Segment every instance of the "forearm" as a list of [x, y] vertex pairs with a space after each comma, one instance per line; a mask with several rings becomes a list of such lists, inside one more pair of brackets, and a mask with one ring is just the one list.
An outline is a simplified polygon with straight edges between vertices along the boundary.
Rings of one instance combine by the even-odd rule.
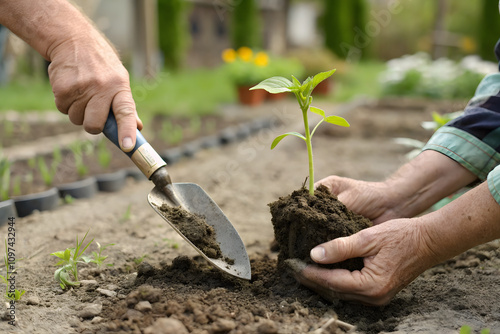
[[398, 171], [384, 182], [385, 186], [390, 190], [386, 206], [392, 208], [396, 217], [412, 217], [422, 212], [441, 199], [449, 195], [476, 180], [476, 176], [458, 163], [442, 154], [431, 150], [426, 150], [410, 162], [401, 167]]
[[80, 40], [83, 41], [87, 40], [94, 35], [100, 40], [100, 33], [95, 29], [90, 21], [76, 8], [66, 0], [45, 0], [41, 1], [25, 0], [0, 0], [0, 23], [8, 28], [15, 34], [25, 41], [36, 50], [45, 58], [50, 61], [53, 57], [52, 53], [62, 44]]
[[428, 247], [435, 256], [436, 262], [440, 262], [459, 254], [475, 246], [500, 238], [500, 206], [495, 200], [489, 191], [487, 181], [481, 184], [439, 210], [426, 215], [420, 218]]

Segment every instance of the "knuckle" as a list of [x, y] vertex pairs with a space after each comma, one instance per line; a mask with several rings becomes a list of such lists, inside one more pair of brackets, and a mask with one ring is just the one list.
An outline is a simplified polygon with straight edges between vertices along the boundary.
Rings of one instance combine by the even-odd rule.
[[84, 122], [83, 126], [85, 131], [91, 134], [98, 134], [102, 132], [102, 127], [99, 125], [95, 123], [91, 122]]

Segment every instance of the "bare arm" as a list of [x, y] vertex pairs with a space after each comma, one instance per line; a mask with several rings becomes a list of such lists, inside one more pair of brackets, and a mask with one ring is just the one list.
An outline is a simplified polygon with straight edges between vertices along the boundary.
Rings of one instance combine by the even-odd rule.
[[66, 0], [46, 0], [42, 1], [22, 0], [0, 0], [0, 22], [29, 44], [51, 63], [49, 67], [49, 77], [54, 93], [56, 106], [63, 113], [67, 114], [73, 123], [84, 126], [85, 130], [94, 134], [101, 133], [111, 107], [117, 119], [119, 131], [119, 139], [123, 150], [129, 151], [135, 146], [136, 128], [142, 128], [142, 124], [138, 117], [131, 92], [128, 73], [122, 64], [116, 52], [110, 44], [83, 14]]
[[377, 224], [391, 219], [412, 217], [422, 212], [441, 199], [451, 194], [474, 181], [477, 177], [455, 161], [438, 152], [427, 150], [408, 163], [403, 166], [394, 174], [384, 182], [364, 182], [336, 176], [330, 176], [317, 182], [317, 185], [324, 184], [350, 209], [371, 219]]

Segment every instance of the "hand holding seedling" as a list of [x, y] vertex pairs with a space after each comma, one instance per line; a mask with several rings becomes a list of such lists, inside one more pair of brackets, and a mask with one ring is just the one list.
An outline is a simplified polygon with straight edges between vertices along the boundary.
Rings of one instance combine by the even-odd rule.
[[[360, 271], [330, 270], [300, 263], [293, 265], [292, 269], [300, 282], [316, 291], [326, 298], [351, 300], [371, 305], [382, 305], [388, 303], [392, 297], [425, 270], [438, 263], [459, 254], [472, 247], [500, 237], [500, 206], [495, 202], [488, 189], [488, 184], [484, 183], [439, 210], [416, 218], [406, 219], [392, 219], [403, 217], [409, 217], [419, 214], [439, 199], [472, 182], [476, 177], [461, 165], [441, 154], [433, 151], [424, 151], [416, 158], [399, 169], [393, 176], [381, 183], [362, 182], [338, 177], [330, 177], [317, 182], [324, 184], [345, 201], [346, 205], [369, 214], [372, 219], [377, 219], [379, 224], [361, 231], [351, 236], [330, 241], [316, 247], [311, 252], [311, 258], [318, 263], [336, 263], [351, 258], [360, 257], [364, 258], [364, 268]], [[361, 190], [354, 189], [361, 185]]]
[[135, 145], [137, 127], [141, 130], [142, 124], [138, 117], [131, 91], [128, 73], [113, 47], [82, 13], [66, 0], [49, 0], [43, 1], [18, 0], [0, 2], [0, 22], [29, 44], [46, 59], [51, 62], [48, 71], [55, 98], [55, 104], [62, 113], [67, 114], [73, 124], [82, 125], [88, 133], [97, 134], [102, 131], [111, 107], [118, 123], [119, 141], [122, 150], [129, 152]]
[[[319, 125], [324, 121], [328, 123], [335, 124], [340, 126], [349, 127], [349, 123], [344, 118], [337, 116], [326, 116], [324, 111], [318, 108], [310, 106], [313, 99], [311, 95], [314, 89], [319, 83], [328, 78], [336, 71], [334, 69], [326, 72], [322, 72], [312, 77], [308, 77], [302, 84], [292, 75], [293, 82], [283, 77], [273, 77], [265, 80], [250, 89], [263, 89], [270, 93], [275, 94], [287, 92], [292, 92], [296, 97], [303, 115], [305, 136], [297, 132], [288, 132], [275, 138], [270, 149], [274, 149], [279, 142], [284, 138], [290, 135], [295, 136], [305, 141], [308, 153], [309, 167], [309, 193], [314, 196], [314, 175], [313, 156], [311, 139]], [[308, 119], [308, 110], [322, 116], [322, 120], [310, 131]]]

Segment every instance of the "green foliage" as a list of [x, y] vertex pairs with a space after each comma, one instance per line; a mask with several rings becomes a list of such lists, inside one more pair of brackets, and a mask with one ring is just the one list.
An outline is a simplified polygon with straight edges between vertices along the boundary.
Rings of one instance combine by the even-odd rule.
[[75, 141], [69, 145], [71, 151], [72, 151], [78, 175], [81, 177], [85, 176], [88, 172], [88, 168], [84, 161], [84, 153], [86, 146], [83, 142]]
[[[340, 0], [324, 0], [324, 7], [323, 16], [320, 21], [325, 37], [325, 46], [341, 58], [345, 59], [348, 56], [349, 46], [355, 46], [354, 40], [356, 35], [364, 32], [367, 19], [367, 5], [366, 0], [352, 0], [348, 1]], [[362, 58], [367, 52], [367, 46], [361, 50]]]
[[[102, 255], [102, 251], [106, 250], [108, 247], [116, 245], [113, 243], [102, 246], [96, 241], [97, 246], [98, 248], [98, 252], [92, 250], [92, 254], [93, 258], [88, 262], [95, 263], [98, 267], [102, 267], [104, 262], [108, 257], [109, 256], [104, 256]], [[105, 264], [108, 266], [113, 266], [113, 264]]]
[[239, 48], [244, 46], [252, 48], [261, 48], [261, 35], [259, 11], [256, 0], [239, 0], [232, 2], [235, 4], [233, 12], [232, 23], [232, 44], [234, 48]]
[[103, 138], [97, 145], [97, 156], [99, 165], [103, 168], [107, 168], [110, 165], [112, 157], [111, 151], [108, 149], [107, 144], [107, 140]]
[[126, 210], [122, 216], [119, 221], [122, 223], [131, 219], [131, 209], [132, 205], [130, 204], [129, 203]]
[[12, 253], [10, 253], [7, 243], [7, 239], [5, 239], [5, 244], [4, 263], [6, 272], [5, 276], [0, 274], [0, 280], [6, 285], [4, 297], [8, 300], [12, 300], [17, 301], [21, 299], [25, 292], [25, 290], [21, 290], [15, 289], [13, 291], [9, 289], [9, 282], [13, 277], [11, 276], [16, 274], [17, 268], [11, 269], [17, 262], [22, 259], [17, 259], [13, 262], [9, 262], [7, 258], [12, 257]]
[[[467, 325], [465, 325], [460, 328], [459, 334], [472, 334], [473, 332], [471, 327]], [[480, 332], [480, 334], [488, 334], [490, 333], [490, 329], [482, 329]]]
[[495, 45], [499, 37], [498, 33], [500, 30], [500, 20], [498, 19], [499, 13], [499, 4], [497, 0], [481, 0], [482, 6], [481, 18], [479, 22], [479, 29], [477, 38], [479, 42], [479, 55], [486, 60], [496, 61], [494, 50]]
[[9, 196], [10, 181], [11, 173], [10, 163], [7, 158], [1, 157], [0, 160], [0, 201], [8, 200]]
[[52, 186], [58, 167], [62, 161], [62, 155], [60, 149], [56, 148], [53, 152], [53, 158], [49, 167], [43, 157], [38, 157], [37, 162], [38, 169], [46, 186]]
[[66, 194], [63, 199], [63, 202], [66, 204], [71, 204], [75, 201], [74, 197], [69, 194]]
[[189, 35], [187, 23], [187, 2], [183, 0], [158, 0], [159, 30], [159, 45], [164, 57], [164, 64], [168, 69], [177, 70], [181, 68], [189, 41]]
[[468, 57], [459, 62], [456, 62], [445, 58], [441, 58], [437, 60], [432, 60], [430, 55], [421, 52], [414, 55], [408, 55], [392, 60], [387, 63], [387, 67], [380, 77], [382, 85], [382, 95], [391, 96], [414, 96], [432, 98], [436, 99], [441, 98], [455, 99], [464, 98], [471, 98], [479, 84], [486, 74], [496, 71], [496, 66], [491, 63], [483, 61], [476, 57]]
[[150, 255], [147, 254], [145, 254], [140, 257], [136, 258], [134, 258], [134, 261], [133, 259], [135, 265], [137, 266], [143, 262], [145, 258], [146, 258]]
[[[311, 139], [319, 125], [324, 121], [328, 123], [346, 127], [350, 126], [348, 122], [343, 118], [339, 116], [326, 116], [322, 109], [311, 106], [313, 98], [311, 95], [315, 87], [324, 80], [330, 77], [336, 70], [330, 70], [330, 71], [318, 73], [313, 77], [308, 77], [305, 81], [301, 83], [293, 76], [291, 81], [283, 77], [273, 77], [265, 80], [250, 89], [263, 89], [270, 93], [274, 94], [288, 92], [292, 92], [296, 97], [303, 115], [305, 135], [295, 132], [288, 132], [275, 138], [271, 145], [271, 149], [274, 149], [281, 140], [288, 136], [292, 135], [305, 141], [308, 153], [309, 167], [309, 193], [314, 196], [314, 172], [312, 146]], [[309, 127], [308, 118], [308, 110], [323, 117], [316, 125], [311, 132]]]
[[[83, 254], [93, 241], [93, 239], [85, 245], [83, 245], [88, 234], [88, 230], [87, 232], [81, 241], [76, 236], [76, 244], [74, 248], [68, 248], [65, 250], [52, 253], [50, 254], [57, 257], [61, 260], [55, 264], [61, 267], [55, 271], [54, 278], [60, 285], [63, 290], [70, 286], [79, 286], [78, 271], [78, 263], [88, 263], [92, 260]], [[72, 275], [74, 280], [71, 280], [70, 272]]]
[[175, 145], [179, 144], [182, 140], [184, 136], [184, 131], [181, 125], [171, 123], [170, 121], [164, 121], [162, 125], [161, 131], [160, 134], [162, 140], [167, 143], [171, 145]]
[[[98, 251], [93, 251], [91, 256], [84, 255], [84, 253], [94, 240], [94, 238], [85, 244], [85, 240], [89, 232], [88, 230], [84, 237], [80, 241], [77, 235], [76, 242], [75, 247], [66, 249], [62, 251], [51, 253], [52, 256], [55, 256], [61, 260], [55, 265], [60, 267], [55, 272], [54, 276], [55, 280], [59, 283], [62, 289], [65, 289], [71, 286], [79, 286], [78, 269], [78, 264], [89, 263], [93, 263], [100, 267], [101, 267], [108, 256], [104, 256], [102, 252], [109, 247], [115, 244], [110, 244], [102, 246], [96, 241]], [[112, 264], [107, 264], [107, 266], [112, 266]]]

